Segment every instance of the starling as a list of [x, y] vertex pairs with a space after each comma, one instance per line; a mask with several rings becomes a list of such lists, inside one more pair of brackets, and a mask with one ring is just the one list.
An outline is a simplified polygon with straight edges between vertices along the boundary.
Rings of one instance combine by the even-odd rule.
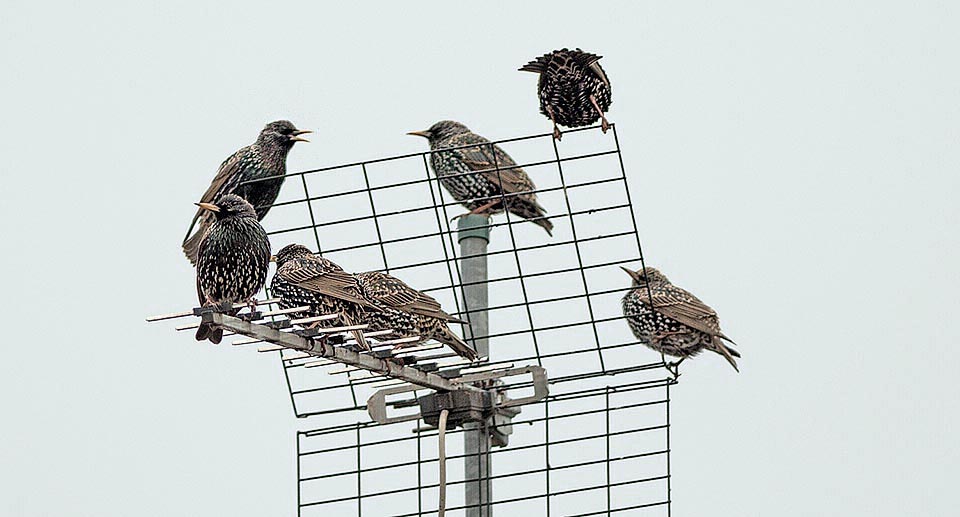
[[360, 285], [364, 298], [379, 310], [375, 312], [367, 312], [364, 316], [364, 322], [368, 324], [371, 330], [386, 329], [394, 330], [389, 338], [419, 336], [421, 342], [430, 339], [434, 339], [449, 346], [460, 356], [472, 361], [477, 358], [476, 351], [450, 330], [448, 323], [452, 322], [465, 323], [443, 311], [438, 301], [428, 295], [412, 288], [402, 281], [388, 274], [379, 272], [363, 272], [355, 275]]
[[[376, 310], [362, 297], [357, 279], [334, 262], [313, 253], [306, 247], [298, 244], [291, 244], [281, 249], [273, 259], [277, 264], [277, 271], [272, 280], [270, 287], [272, 295], [280, 298], [279, 306], [283, 309], [305, 306], [310, 306], [309, 312], [291, 314], [295, 319], [328, 314], [340, 314], [339, 321], [317, 322], [315, 326], [355, 325], [361, 323], [362, 315], [365, 310]], [[361, 332], [354, 332], [359, 344], [369, 350], [368, 346]]]
[[[217, 305], [225, 306], [243, 302], [255, 304], [254, 297], [264, 284], [270, 256], [270, 244], [266, 233], [259, 223], [253, 206], [242, 198], [232, 193], [220, 198], [214, 203], [201, 202], [196, 205], [213, 214], [213, 220], [199, 245], [197, 264], [197, 290], [199, 300], [202, 306]], [[209, 324], [201, 324], [196, 334], [197, 341], [208, 339], [216, 345], [222, 339], [222, 330]], [[239, 309], [230, 309], [229, 314], [236, 315]]]
[[632, 289], [622, 298], [624, 316], [635, 337], [646, 346], [663, 354], [681, 358], [679, 362], [671, 365], [677, 375], [676, 368], [685, 358], [695, 356], [704, 348], [722, 355], [739, 372], [734, 356], [740, 358], [739, 352], [723, 344], [723, 340], [734, 343], [720, 331], [718, 316], [714, 311], [691, 293], [674, 285], [657, 269], [647, 267], [636, 272], [622, 267], [632, 278]]
[[510, 213], [528, 220], [542, 227], [552, 236], [553, 224], [547, 219], [545, 210], [537, 201], [535, 184], [523, 169], [517, 166], [516, 162], [498, 146], [490, 143], [487, 139], [472, 132], [463, 124], [452, 121], [439, 121], [427, 130], [410, 132], [409, 135], [421, 136], [428, 139], [432, 151], [476, 144], [478, 146], [432, 153], [431, 164], [440, 181], [454, 198], [474, 214], [490, 214], [502, 212], [505, 203]]
[[[249, 202], [255, 207], [257, 219], [262, 220], [278, 196], [286, 171], [286, 158], [294, 143], [309, 141], [299, 135], [312, 132], [298, 129], [289, 121], [281, 120], [267, 124], [260, 134], [256, 142], [237, 151], [221, 164], [217, 174], [200, 201], [210, 203], [228, 194], [236, 194]], [[205, 233], [215, 218], [200, 208], [195, 215], [182, 245], [185, 254], [192, 264], [196, 265], [198, 247]], [[239, 183], [262, 178], [277, 178], [243, 185]], [[199, 219], [199, 227], [195, 233], [191, 234]]]
[[562, 137], [558, 124], [568, 127], [579, 127], [595, 123], [599, 118], [602, 122], [602, 129], [605, 133], [609, 127], [605, 114], [611, 103], [611, 85], [599, 62], [602, 56], [584, 52], [579, 49], [571, 50], [564, 48], [544, 55], [530, 62], [518, 70], [539, 73], [538, 92], [541, 113], [551, 119], [554, 125], [554, 138], [558, 140]]

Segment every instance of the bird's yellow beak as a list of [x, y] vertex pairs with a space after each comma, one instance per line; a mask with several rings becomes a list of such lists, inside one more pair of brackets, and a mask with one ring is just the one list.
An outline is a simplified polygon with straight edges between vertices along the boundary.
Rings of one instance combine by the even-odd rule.
[[218, 212], [221, 210], [218, 206], [211, 203], [200, 202], [195, 204], [202, 209], [214, 212]]
[[276, 263], [277, 261], [277, 256], [275, 255], [271, 255], [269, 259], [269, 262]]
[[639, 278], [639, 274], [636, 272], [625, 267], [621, 266], [621, 270], [622, 269], [636, 282]]
[[424, 137], [425, 138], [429, 138], [430, 134], [428, 130], [423, 130], [421, 131], [416, 131], [408, 132], [407, 135]]
[[290, 140], [296, 142], [308, 142], [310, 141], [298, 135], [313, 133], [311, 130], [297, 130], [292, 133]]

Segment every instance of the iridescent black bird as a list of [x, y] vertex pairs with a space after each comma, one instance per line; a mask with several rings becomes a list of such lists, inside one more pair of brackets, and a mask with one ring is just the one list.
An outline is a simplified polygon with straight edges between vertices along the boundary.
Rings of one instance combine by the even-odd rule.
[[[334, 262], [315, 254], [306, 247], [298, 244], [290, 244], [278, 251], [274, 259], [277, 264], [277, 271], [272, 280], [270, 287], [272, 296], [280, 298], [279, 306], [283, 309], [305, 306], [310, 308], [308, 312], [290, 314], [294, 318], [302, 318], [330, 314], [338, 314], [340, 319], [318, 322], [314, 326], [327, 327], [342, 325], [352, 326], [361, 323], [363, 313], [368, 310], [377, 310], [363, 298], [357, 279]], [[369, 350], [369, 346], [360, 331], [353, 333], [361, 347]]]
[[599, 118], [602, 122], [602, 129], [604, 133], [610, 127], [605, 115], [612, 101], [610, 82], [599, 62], [602, 56], [584, 52], [579, 49], [571, 50], [565, 48], [540, 56], [518, 70], [539, 73], [538, 94], [540, 102], [540, 111], [554, 122], [554, 138], [558, 140], [562, 137], [558, 124], [568, 127], [580, 127], [595, 123]]
[[[282, 185], [286, 171], [286, 158], [295, 143], [309, 141], [299, 136], [312, 131], [298, 129], [289, 121], [281, 120], [268, 123], [260, 134], [256, 142], [237, 151], [223, 162], [211, 184], [199, 202], [210, 203], [227, 194], [236, 194], [250, 202], [255, 208], [258, 221], [262, 220], [276, 199]], [[214, 218], [208, 213], [201, 209], [195, 214], [182, 245], [185, 256], [196, 266], [198, 246]], [[263, 178], [276, 178], [243, 185], [239, 183]], [[199, 228], [191, 235], [199, 220]]]
[[363, 321], [368, 324], [370, 330], [393, 330], [386, 337], [390, 339], [419, 336], [421, 342], [431, 338], [447, 345], [459, 355], [472, 361], [477, 358], [476, 351], [455, 334], [447, 325], [451, 322], [465, 323], [443, 311], [439, 302], [428, 295], [412, 288], [401, 280], [388, 274], [379, 272], [362, 272], [355, 275], [361, 288], [364, 298], [379, 310], [364, 314]]
[[[208, 230], [199, 244], [196, 281], [199, 300], [202, 306], [233, 304], [245, 302], [253, 307], [255, 294], [264, 286], [270, 255], [270, 244], [266, 233], [259, 223], [253, 206], [238, 195], [229, 194], [220, 198], [214, 203], [197, 203], [201, 210], [209, 211], [213, 218]], [[207, 339], [216, 344], [222, 340], [222, 330], [209, 324], [201, 324], [195, 337], [199, 341]], [[230, 309], [229, 314], [236, 315], [239, 309]]]
[[671, 365], [676, 373], [676, 368], [684, 359], [697, 355], [701, 350], [705, 349], [721, 354], [739, 372], [734, 356], [741, 357], [737, 351], [727, 346], [723, 341], [734, 342], [721, 332], [717, 313], [688, 291], [674, 285], [655, 268], [647, 267], [637, 271], [623, 268], [632, 278], [632, 288], [622, 299], [623, 312], [627, 322], [636, 338], [646, 346], [661, 353], [680, 358], [678, 362]]
[[521, 167], [498, 146], [490, 144], [489, 140], [472, 132], [462, 123], [447, 120], [438, 122], [426, 130], [407, 133], [427, 138], [433, 151], [476, 144], [472, 147], [432, 153], [431, 164], [440, 181], [454, 198], [474, 214], [491, 214], [503, 212], [504, 203], [510, 213], [539, 225], [552, 235], [553, 224], [547, 219], [545, 210], [538, 202], [533, 181]]

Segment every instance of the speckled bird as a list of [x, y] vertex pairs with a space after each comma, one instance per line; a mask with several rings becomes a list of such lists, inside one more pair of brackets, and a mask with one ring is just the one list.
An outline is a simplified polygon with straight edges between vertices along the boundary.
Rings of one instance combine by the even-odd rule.
[[464, 124], [447, 120], [436, 123], [426, 130], [407, 133], [427, 138], [433, 151], [476, 144], [476, 146], [431, 153], [431, 165], [441, 182], [454, 198], [474, 214], [491, 214], [503, 212], [504, 203], [510, 213], [539, 225], [552, 235], [553, 224], [547, 219], [545, 210], [538, 202], [533, 181], [522, 168], [518, 167], [515, 161], [497, 145], [491, 145], [489, 140], [472, 132]]
[[647, 267], [638, 271], [622, 268], [632, 277], [632, 288], [622, 299], [623, 312], [627, 322], [635, 337], [646, 346], [661, 353], [680, 358], [679, 362], [670, 365], [677, 374], [676, 368], [684, 359], [697, 355], [701, 350], [706, 349], [720, 354], [739, 372], [735, 358], [741, 357], [737, 351], [727, 346], [723, 341], [734, 342], [721, 332], [717, 313], [688, 291], [674, 285], [655, 268]]
[[[301, 136], [312, 131], [298, 129], [289, 121], [281, 120], [268, 123], [261, 132], [256, 142], [237, 151], [221, 164], [217, 174], [199, 202], [211, 203], [227, 194], [236, 194], [248, 201], [254, 206], [258, 220], [262, 220], [268, 212], [278, 195], [286, 173], [286, 158], [295, 143], [309, 141]], [[195, 215], [182, 245], [183, 251], [192, 264], [196, 265], [198, 247], [203, 237], [213, 220], [209, 213], [201, 209]], [[240, 183], [264, 178], [275, 178], [240, 186]], [[191, 234], [196, 226], [196, 232]]]
[[[305, 306], [310, 307], [309, 311], [290, 314], [291, 318], [304, 318], [328, 314], [339, 314], [340, 319], [317, 322], [311, 326], [328, 327], [344, 325], [350, 326], [360, 324], [363, 313], [367, 310], [377, 310], [362, 297], [358, 282], [354, 275], [345, 271], [338, 265], [330, 260], [315, 254], [305, 246], [297, 244], [290, 244], [279, 250], [273, 259], [277, 265], [277, 271], [272, 280], [270, 287], [272, 296], [280, 298], [279, 306], [283, 309]], [[369, 346], [359, 330], [353, 333], [361, 347], [369, 350]]]
[[[209, 211], [214, 218], [199, 245], [196, 274], [196, 282], [199, 301], [203, 306], [248, 303], [252, 309], [255, 304], [254, 297], [264, 285], [270, 257], [270, 244], [266, 233], [259, 223], [256, 213], [252, 205], [237, 195], [230, 194], [220, 198], [214, 203], [197, 203], [201, 210]], [[222, 329], [202, 323], [196, 334], [197, 341], [208, 339], [215, 344], [221, 341]], [[237, 315], [238, 309], [230, 309], [229, 314]]]
[[380, 310], [365, 313], [362, 320], [368, 324], [370, 330], [393, 330], [388, 339], [419, 336], [421, 342], [432, 338], [447, 345], [460, 356], [470, 360], [477, 359], [476, 351], [453, 332], [448, 325], [452, 322], [465, 323], [443, 311], [439, 302], [430, 296], [411, 287], [399, 279], [388, 274], [380, 272], [362, 272], [355, 275], [360, 285], [364, 298]]
[[599, 61], [602, 57], [579, 49], [571, 50], [564, 48], [541, 56], [525, 65], [518, 70], [539, 73], [538, 92], [541, 113], [550, 118], [554, 125], [554, 138], [559, 140], [562, 136], [557, 124], [572, 128], [590, 125], [601, 119], [603, 133], [610, 127], [605, 115], [609, 109], [612, 99], [611, 84]]

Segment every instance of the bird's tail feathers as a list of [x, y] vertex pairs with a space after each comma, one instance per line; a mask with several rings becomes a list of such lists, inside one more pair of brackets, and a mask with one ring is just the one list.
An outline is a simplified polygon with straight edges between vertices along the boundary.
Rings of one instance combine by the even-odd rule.
[[209, 323], [201, 323], [195, 335], [197, 341], [208, 340], [214, 344], [219, 344], [221, 341], [223, 336], [223, 332], [222, 328], [216, 327]]
[[531, 61], [525, 65], [518, 69], [518, 71], [523, 71], [537, 73], [541, 73], [545, 71], [551, 54], [547, 54], [536, 59]]
[[544, 218], [542, 219], [538, 219], [531, 221], [544, 229], [548, 234], [548, 235], [552, 237], [552, 230], [554, 226], [552, 222], [549, 221], [549, 219]]
[[476, 351], [468, 344], [455, 334], [452, 331], [448, 326], [443, 325], [439, 335], [435, 336], [436, 340], [447, 345], [460, 356], [472, 361], [477, 359], [478, 356]]
[[[357, 342], [357, 343], [363, 350], [370, 351], [371, 348], [362, 330], [356, 329], [358, 330], [352, 330], [351, 333]], [[358, 324], [346, 313], [341, 313], [341, 320], [344, 325], [351, 326]]]
[[548, 234], [552, 237], [553, 223], [546, 218], [547, 214], [546, 210], [538, 201], [534, 195], [531, 200], [534, 214], [528, 218], [541, 218], [530, 221], [546, 230]]
[[739, 371], [736, 361], [733, 357], [741, 357], [738, 351], [728, 347], [723, 342], [719, 336], [715, 336], [713, 340], [713, 346], [710, 348], [724, 357], [738, 373]]

